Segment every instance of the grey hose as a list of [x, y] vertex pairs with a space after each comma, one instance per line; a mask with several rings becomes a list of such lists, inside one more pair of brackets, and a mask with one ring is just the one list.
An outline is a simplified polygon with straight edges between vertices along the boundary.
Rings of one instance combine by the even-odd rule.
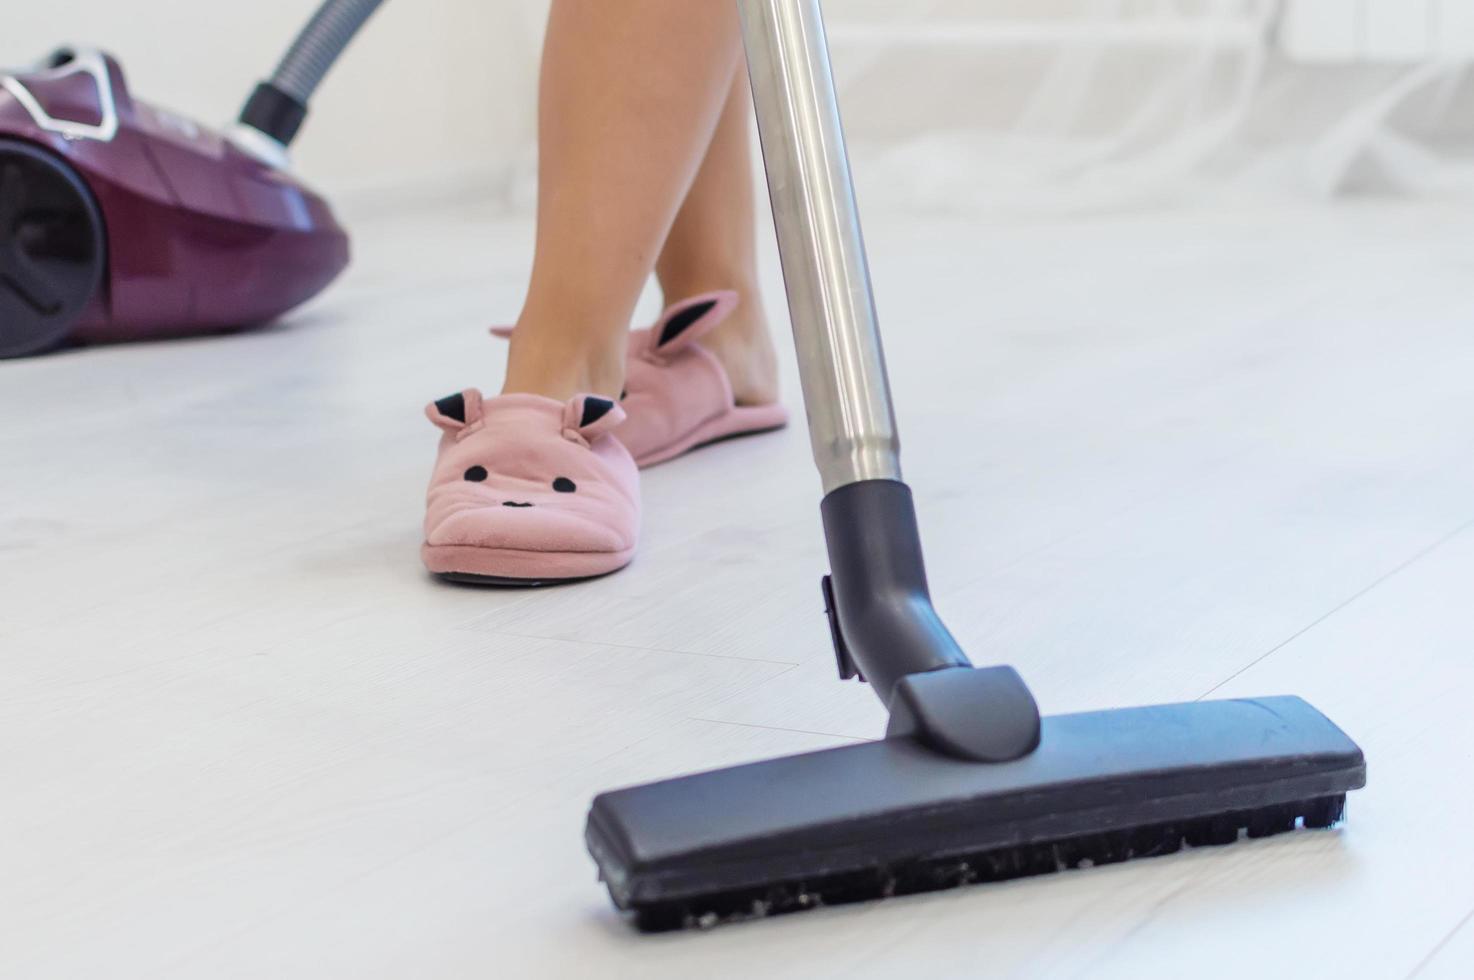
[[257, 85], [242, 111], [238, 121], [244, 130], [266, 136], [279, 153], [292, 143], [308, 113], [310, 99], [335, 63], [369, 19], [382, 4], [383, 0], [326, 0], [299, 34], [270, 79]]
[[331, 68], [359, 31], [381, 5], [384, 0], [326, 0], [297, 38], [270, 79], [270, 83], [305, 106]]

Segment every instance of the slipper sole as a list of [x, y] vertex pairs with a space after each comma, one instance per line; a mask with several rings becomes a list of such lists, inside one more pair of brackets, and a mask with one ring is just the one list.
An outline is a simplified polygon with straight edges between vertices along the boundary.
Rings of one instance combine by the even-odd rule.
[[430, 572], [444, 579], [466, 584], [529, 587], [567, 583], [601, 577], [622, 569], [630, 563], [635, 552], [633, 548], [620, 552], [547, 552], [451, 545], [433, 546], [427, 543], [421, 549], [422, 562]]
[[692, 451], [720, 442], [776, 431], [786, 427], [789, 420], [788, 411], [780, 404], [762, 406], [738, 406], [700, 425], [675, 442], [637, 458], [635, 463], [641, 468], [647, 468], [668, 461]]

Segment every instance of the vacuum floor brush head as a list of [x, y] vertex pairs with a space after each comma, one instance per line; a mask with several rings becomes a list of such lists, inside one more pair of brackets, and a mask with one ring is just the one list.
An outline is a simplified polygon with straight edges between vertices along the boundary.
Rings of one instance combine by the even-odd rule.
[[1298, 697], [1133, 708], [1044, 718], [1040, 748], [1015, 762], [983, 764], [944, 757], [911, 738], [894, 738], [716, 771], [603, 794], [593, 802], [585, 839], [614, 900], [646, 932], [698, 927], [825, 906], [984, 883], [1173, 853], [1183, 846], [1215, 845], [1340, 822], [1347, 792], [1365, 784], [1363, 753], [1334, 724]]
[[604, 793], [593, 801], [585, 838], [615, 904], [649, 932], [690, 927], [1170, 853], [1194, 846], [1336, 824], [1344, 812], [1345, 793], [1365, 784], [1364, 754], [1335, 724], [1298, 697], [1190, 703], [1041, 718], [1034, 697], [1016, 671], [1005, 665], [974, 667], [931, 605], [911, 491], [900, 479], [899, 446], [819, 0], [741, 0], [739, 6], [816, 463], [826, 491], [821, 507], [830, 568], [823, 590], [840, 678], [866, 681], [890, 714], [886, 739]]

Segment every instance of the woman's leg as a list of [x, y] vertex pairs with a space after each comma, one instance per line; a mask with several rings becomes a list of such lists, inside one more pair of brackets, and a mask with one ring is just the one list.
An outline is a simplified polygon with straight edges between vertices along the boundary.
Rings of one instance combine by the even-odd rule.
[[539, 192], [536, 252], [528, 295], [511, 346], [504, 392], [532, 392], [562, 399], [580, 391], [617, 397], [623, 382], [625, 343], [634, 308], [712, 139], [740, 59], [740, 29], [732, 0], [553, 0], [543, 58], [539, 118]]
[[755, 193], [751, 139], [752, 104], [745, 65], [736, 66], [727, 100], [703, 163], [673, 225], [657, 263], [657, 275], [667, 303], [720, 288], [739, 291], [743, 302], [730, 318], [701, 341], [727, 369], [738, 405], [770, 404], [778, 399], [777, 361], [762, 304], [757, 274]]

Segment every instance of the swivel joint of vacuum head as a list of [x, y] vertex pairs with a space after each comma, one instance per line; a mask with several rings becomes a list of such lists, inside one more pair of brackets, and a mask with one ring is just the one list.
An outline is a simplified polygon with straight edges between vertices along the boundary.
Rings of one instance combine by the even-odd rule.
[[822, 509], [832, 571], [823, 586], [841, 678], [858, 677], [869, 682], [892, 714], [887, 736], [913, 736], [937, 752], [967, 761], [1006, 762], [1028, 755], [1040, 744], [1040, 718], [1037, 705], [1019, 674], [1011, 667], [974, 668], [938, 615], [929, 596], [912, 495], [905, 483], [893, 480], [869, 480], [843, 486], [824, 497]]
[[1012, 761], [1030, 754], [1040, 745], [1041, 721], [1036, 701], [1016, 670], [1008, 665], [983, 668], [950, 668], [907, 676], [898, 683], [890, 703], [890, 720], [886, 733], [887, 738], [914, 737], [933, 750], [964, 761], [995, 763]]

